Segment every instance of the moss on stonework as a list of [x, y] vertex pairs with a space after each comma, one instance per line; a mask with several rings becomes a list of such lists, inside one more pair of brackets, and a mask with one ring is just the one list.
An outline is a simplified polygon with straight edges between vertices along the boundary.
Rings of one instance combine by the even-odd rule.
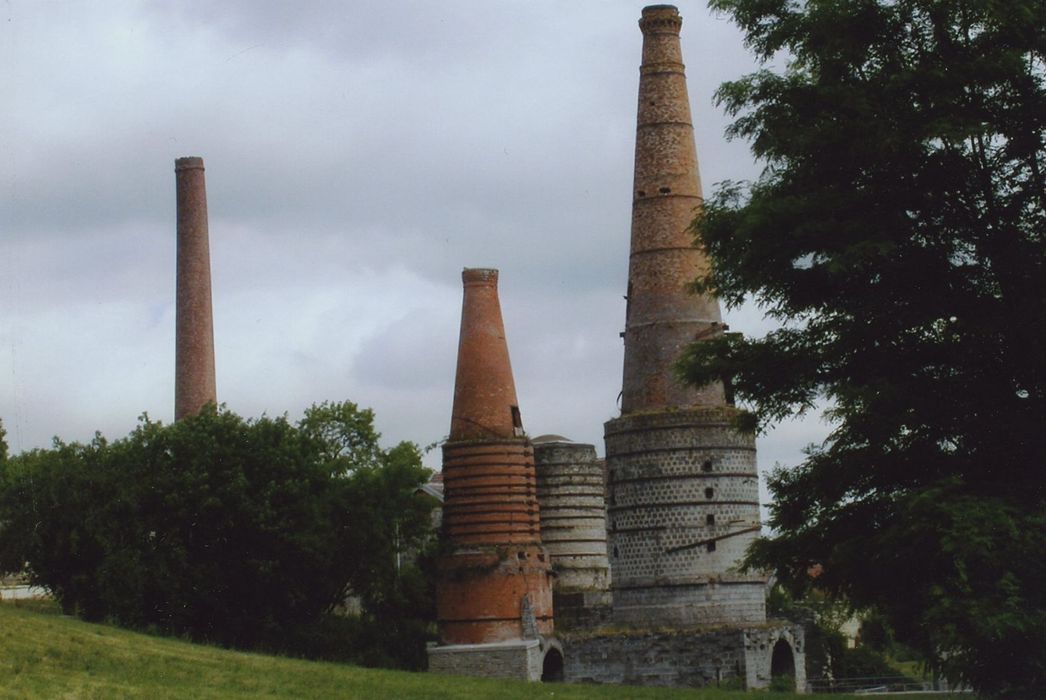
[[781, 621], [738, 625], [725, 624], [688, 627], [639, 627], [616, 625], [609, 625], [573, 631], [569, 630], [557, 630], [557, 636], [566, 641], [577, 641], [601, 638], [641, 638], [653, 636], [675, 638], [691, 636], [701, 636], [732, 632], [742, 633], [753, 630], [761, 631], [781, 628]]

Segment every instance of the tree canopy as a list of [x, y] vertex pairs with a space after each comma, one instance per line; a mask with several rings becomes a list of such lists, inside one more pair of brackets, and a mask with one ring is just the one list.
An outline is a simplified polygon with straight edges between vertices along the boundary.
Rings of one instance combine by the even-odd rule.
[[794, 469], [777, 469], [770, 478], [772, 536], [758, 542], [747, 557], [751, 566], [770, 567], [796, 591], [811, 586], [884, 614], [900, 639], [918, 647], [935, 666], [986, 694], [1030, 696], [1046, 686], [1046, 438], [1046, 147], [1046, 4], [1039, 0], [712, 0], [711, 7], [731, 15], [766, 68], [720, 87], [716, 98], [735, 118], [728, 134], [748, 140], [765, 169], [756, 183], [722, 183], [697, 217], [695, 231], [713, 266], [694, 286], [734, 306], [751, 298], [782, 327], [756, 339], [730, 334], [691, 346], [679, 367], [690, 382], [728, 381], [749, 412], [742, 428], [761, 428], [826, 401], [833, 432]]
[[[156, 630], [234, 646], [283, 648], [285, 639], [299, 636], [305, 649], [318, 645], [302, 637], [351, 592], [362, 598], [365, 615], [376, 615], [387, 630], [428, 612], [414, 580], [402, 581], [399, 553], [422, 548], [431, 537], [430, 503], [414, 494], [428, 474], [413, 443], [402, 443], [388, 450], [380, 447], [371, 412], [348, 402], [312, 406], [296, 427], [282, 417], [247, 420], [214, 406], [167, 426], [144, 417], [128, 437], [111, 443], [99, 435], [88, 444], [66, 444], [57, 439], [52, 450], [34, 450], [0, 461], [0, 571], [26, 571], [32, 583], [48, 588], [65, 610], [91, 620], [110, 620], [127, 627]], [[416, 651], [393, 650], [406, 664], [423, 651], [423, 624], [414, 626]]]

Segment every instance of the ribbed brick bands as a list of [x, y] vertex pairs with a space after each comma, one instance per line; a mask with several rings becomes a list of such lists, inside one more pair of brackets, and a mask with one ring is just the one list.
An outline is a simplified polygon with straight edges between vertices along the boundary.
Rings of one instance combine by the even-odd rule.
[[541, 505], [542, 539], [551, 557], [556, 574], [555, 587], [557, 593], [592, 590], [603, 591], [609, 587], [610, 578], [606, 536], [605, 485], [602, 462], [598, 460], [593, 446], [549, 437], [535, 439], [535, 462], [537, 470], [538, 498]]
[[720, 385], [698, 388], [682, 385], [676, 378], [673, 367], [685, 347], [694, 340], [716, 332], [721, 328], [721, 315], [715, 298], [691, 296], [686, 287], [708, 266], [704, 254], [695, 248], [689, 227], [702, 196], [689, 102], [679, 39], [681, 19], [673, 6], [661, 5], [644, 8], [640, 24], [644, 37], [639, 92], [633, 192], [633, 206], [621, 413], [664, 408], [722, 404], [723, 393]]
[[449, 552], [438, 562], [437, 617], [441, 645], [469, 645], [532, 639], [553, 633], [550, 559], [541, 542], [533, 447], [523, 433], [498, 297], [496, 269], [466, 269], [462, 276], [464, 290], [455, 392], [449, 441], [443, 446], [444, 496], [442, 538]]
[[175, 160], [177, 211], [176, 333], [175, 420], [196, 413], [206, 404], [216, 402], [215, 372], [207, 204], [203, 159], [198, 157], [186, 157]]
[[511, 441], [474, 443], [447, 443], [443, 451], [443, 466], [445, 497], [443, 512], [443, 533], [448, 542], [461, 545], [478, 544], [541, 543], [540, 521], [534, 467], [534, 453], [528, 442], [519, 439]]

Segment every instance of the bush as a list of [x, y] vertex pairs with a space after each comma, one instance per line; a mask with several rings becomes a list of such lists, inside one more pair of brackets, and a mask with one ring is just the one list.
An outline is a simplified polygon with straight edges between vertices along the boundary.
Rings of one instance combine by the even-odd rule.
[[427, 476], [416, 447], [406, 442], [386, 451], [379, 447], [371, 413], [348, 402], [311, 407], [296, 427], [283, 418], [247, 420], [213, 406], [167, 427], [144, 416], [131, 436], [110, 444], [99, 435], [87, 445], [55, 442], [53, 449], [32, 451], [0, 462], [0, 570], [27, 570], [31, 583], [49, 588], [66, 612], [97, 620], [240, 647], [290, 646], [343, 600], [349, 588], [364, 598], [366, 613], [391, 630], [404, 626], [400, 616], [425, 615], [426, 605], [415, 602], [407, 612], [397, 607], [402, 572], [397, 566], [396, 548], [419, 547], [430, 538], [429, 505], [413, 493]]

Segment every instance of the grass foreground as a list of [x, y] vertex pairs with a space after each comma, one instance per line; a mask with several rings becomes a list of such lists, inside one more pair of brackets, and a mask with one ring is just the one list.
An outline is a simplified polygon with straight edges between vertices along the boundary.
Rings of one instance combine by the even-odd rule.
[[[239, 652], [136, 633], [103, 625], [90, 624], [55, 613], [53, 604], [21, 602], [0, 603], [0, 698], [354, 698], [393, 698], [397, 700], [469, 698], [584, 700], [619, 699], [739, 700], [747, 694], [716, 689], [676, 689], [527, 683], [466, 678], [364, 668]], [[784, 700], [806, 697], [774, 692], [763, 697]]]

